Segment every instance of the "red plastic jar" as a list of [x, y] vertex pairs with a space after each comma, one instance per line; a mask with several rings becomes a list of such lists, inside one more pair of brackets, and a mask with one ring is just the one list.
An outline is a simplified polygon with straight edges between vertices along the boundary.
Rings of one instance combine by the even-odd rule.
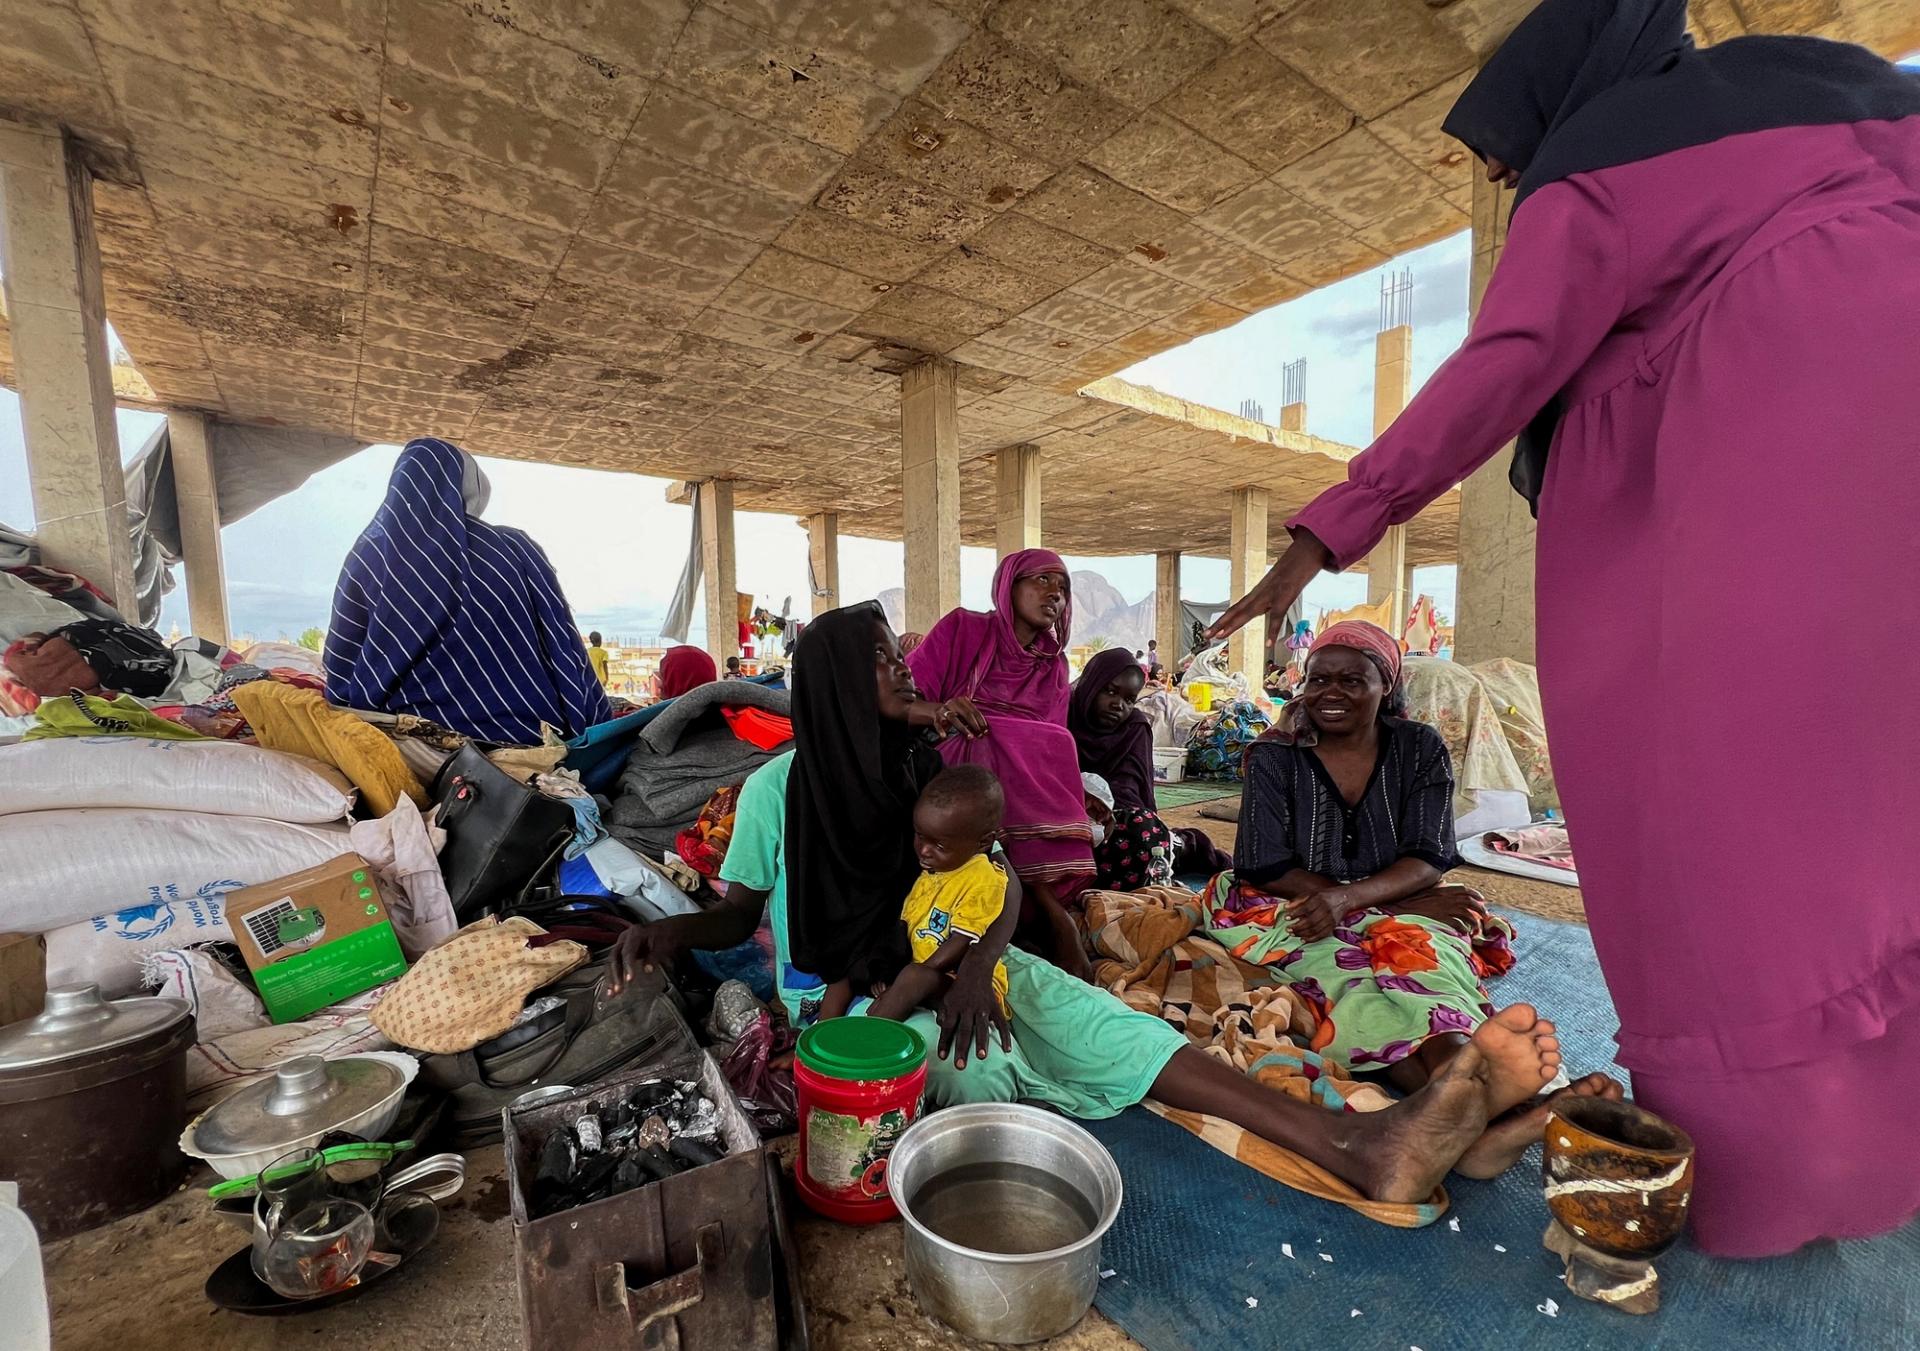
[[794, 1068], [801, 1139], [794, 1177], [802, 1199], [815, 1211], [844, 1223], [876, 1223], [894, 1218], [898, 1213], [887, 1188], [886, 1170], [892, 1147], [920, 1113], [926, 1077], [927, 1046], [922, 1035], [902, 1022], [850, 1015], [818, 1023], [800, 1036]]

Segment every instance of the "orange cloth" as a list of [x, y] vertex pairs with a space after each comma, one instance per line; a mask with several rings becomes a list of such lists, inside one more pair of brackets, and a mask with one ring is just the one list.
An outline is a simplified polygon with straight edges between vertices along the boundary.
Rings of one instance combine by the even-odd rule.
[[763, 751], [775, 751], [793, 740], [793, 727], [791, 719], [754, 707], [722, 708], [723, 716], [737, 737]]

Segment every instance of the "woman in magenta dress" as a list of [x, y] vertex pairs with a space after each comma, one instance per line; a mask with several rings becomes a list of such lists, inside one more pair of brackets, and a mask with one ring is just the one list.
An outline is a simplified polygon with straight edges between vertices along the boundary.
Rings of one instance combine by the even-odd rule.
[[[1920, 821], [1920, 705], [1909, 688], [1920, 632], [1913, 546], [1920, 496], [1920, 82], [1862, 49], [1806, 38], [1743, 38], [1695, 52], [1686, 41], [1684, 0], [1545, 0], [1468, 86], [1445, 125], [1518, 193], [1506, 247], [1467, 340], [1339, 484], [1289, 521], [1295, 542], [1267, 578], [1220, 622], [1226, 632], [1260, 611], [1279, 614], [1321, 567], [1345, 568], [1524, 430], [1512, 478], [1537, 504], [1538, 660], [1547, 721], [1595, 943], [1621, 1020], [1620, 1053], [1640, 1102], [1688, 1130], [1699, 1148], [1692, 1234], [1707, 1251], [1738, 1257], [1782, 1253], [1816, 1238], [1881, 1234], [1920, 1211], [1920, 1155], [1902, 1147], [1920, 1114], [1920, 917], [1907, 845]], [[1814, 657], [1797, 696], [1782, 704], [1778, 671], [1750, 657], [1756, 615], [1794, 614]]]
[[1077, 925], [1065, 908], [1093, 880], [1092, 825], [1086, 809], [1074, 740], [1067, 728], [1069, 685], [1065, 653], [1071, 630], [1071, 582], [1063, 561], [1052, 551], [1031, 549], [1011, 554], [1000, 562], [993, 584], [993, 609], [985, 614], [957, 608], [938, 621], [906, 659], [923, 699], [939, 702], [938, 730], [953, 733], [941, 745], [948, 763], [973, 762], [987, 765], [999, 778], [1007, 802], [1001, 839], [1032, 906], [1027, 938], [1038, 937], [1056, 963], [1078, 975], [1092, 974]]

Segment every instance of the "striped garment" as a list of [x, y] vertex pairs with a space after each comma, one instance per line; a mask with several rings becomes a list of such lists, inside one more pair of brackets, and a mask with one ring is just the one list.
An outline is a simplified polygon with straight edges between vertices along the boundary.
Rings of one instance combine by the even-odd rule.
[[342, 566], [324, 651], [328, 699], [337, 705], [427, 718], [476, 739], [507, 744], [539, 744], [543, 722], [569, 738], [612, 716], [608, 700], [589, 663], [586, 650], [547, 556], [524, 532], [483, 522], [467, 513], [461, 488], [471, 456], [446, 441], [426, 437], [409, 442], [396, 462], [385, 500]]

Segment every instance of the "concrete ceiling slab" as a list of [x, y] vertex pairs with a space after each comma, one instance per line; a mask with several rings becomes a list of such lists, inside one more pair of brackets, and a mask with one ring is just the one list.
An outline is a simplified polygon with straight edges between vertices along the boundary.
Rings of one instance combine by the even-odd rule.
[[[898, 372], [932, 353], [957, 361], [969, 540], [990, 541], [992, 454], [1010, 443], [1042, 446], [1048, 538], [1073, 552], [1224, 548], [1227, 491], [1257, 481], [1286, 510], [1339, 475], [1344, 453], [1151, 394], [1090, 381], [1466, 225], [1472, 163], [1437, 127], [1472, 67], [1530, 6], [1523, 0], [786, 0], [12, 0], [0, 32], [0, 75], [15, 116], [68, 126], [104, 166], [95, 195], [109, 313], [159, 401], [234, 417], [394, 439], [434, 431], [488, 453], [674, 476], [735, 475], [742, 506], [841, 510], [848, 530], [898, 533]], [[1695, 29], [1716, 40], [1760, 27], [1819, 32], [1902, 53], [1920, 44], [1920, 11], [1908, 0], [1693, 0]], [[1445, 557], [1453, 521], [1445, 502], [1415, 524], [1416, 557]], [[1194, 491], [1140, 512], [1140, 490], [1172, 467]]]

